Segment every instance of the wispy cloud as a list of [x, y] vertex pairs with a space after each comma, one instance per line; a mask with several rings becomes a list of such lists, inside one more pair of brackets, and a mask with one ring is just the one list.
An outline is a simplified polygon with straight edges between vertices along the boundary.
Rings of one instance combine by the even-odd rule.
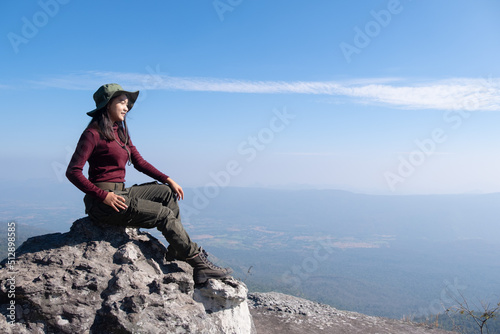
[[383, 105], [405, 109], [425, 109], [452, 110], [459, 109], [500, 111], [500, 78], [479, 79], [475, 78], [464, 78], [441, 80], [431, 80], [415, 82], [406, 79], [396, 78], [384, 78], [362, 79], [346, 81], [256, 81], [199, 77], [176, 77], [155, 73], [151, 70], [149, 74], [106, 72], [83, 72], [70, 75], [53, 77], [30, 82], [37, 86], [76, 90], [94, 90], [104, 82], [117, 82], [131, 89], [200, 91], [234, 93], [273, 94], [310, 94], [343, 97], [354, 103]]
[[281, 155], [298, 156], [333, 156], [338, 155], [338, 154], [326, 152], [278, 152], [277, 154]]
[[[455, 155], [455, 153], [451, 152], [436, 152], [434, 151], [430, 154], [435, 155]], [[415, 154], [415, 151], [411, 151], [413, 152], [394, 152], [394, 154], [402, 155], [406, 155], [409, 156]]]

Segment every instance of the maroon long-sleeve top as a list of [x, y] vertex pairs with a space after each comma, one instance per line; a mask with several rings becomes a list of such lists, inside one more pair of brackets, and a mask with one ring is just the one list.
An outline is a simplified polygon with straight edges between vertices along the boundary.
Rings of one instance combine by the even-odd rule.
[[[78, 188], [86, 194], [94, 196], [103, 202], [108, 192], [97, 187], [93, 183], [100, 182], [125, 182], [125, 167], [129, 157], [127, 152], [120, 141], [117, 133], [118, 127], [116, 123], [113, 128], [116, 141], [108, 141], [101, 137], [97, 130], [92, 128], [87, 128], [81, 136], [66, 172], [67, 178]], [[162, 173], [144, 159], [139, 153], [129, 138], [127, 146], [131, 155], [131, 161], [134, 167], [139, 171], [163, 183], [166, 183], [168, 176]], [[89, 164], [88, 179], [83, 175], [83, 168], [87, 160]]]

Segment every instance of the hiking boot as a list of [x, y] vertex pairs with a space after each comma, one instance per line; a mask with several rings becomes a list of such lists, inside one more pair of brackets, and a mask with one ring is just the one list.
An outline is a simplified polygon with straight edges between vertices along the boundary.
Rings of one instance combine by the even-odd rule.
[[204, 249], [200, 248], [200, 252], [196, 255], [190, 258], [186, 259], [186, 262], [190, 264], [193, 268], [193, 276], [195, 284], [203, 284], [210, 278], [218, 279], [227, 277], [233, 271], [229, 268], [223, 268], [219, 267], [214, 264], [208, 259], [208, 255]]

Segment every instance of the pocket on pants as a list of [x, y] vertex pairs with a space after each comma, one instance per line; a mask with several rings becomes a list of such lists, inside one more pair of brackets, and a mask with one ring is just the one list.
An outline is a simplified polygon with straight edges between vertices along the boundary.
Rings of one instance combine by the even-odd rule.
[[127, 226], [132, 226], [148, 228], [152, 228], [157, 226], [161, 214], [166, 208], [163, 207], [161, 203], [151, 201], [140, 198], [134, 198], [136, 197], [130, 199], [130, 203], [124, 218], [125, 218]]

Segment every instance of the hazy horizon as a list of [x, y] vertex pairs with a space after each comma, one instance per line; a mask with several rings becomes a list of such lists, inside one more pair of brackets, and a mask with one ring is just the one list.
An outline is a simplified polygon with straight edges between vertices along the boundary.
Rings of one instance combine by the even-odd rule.
[[[220, 190], [216, 196], [207, 196], [202, 188], [185, 188], [187, 198], [180, 203], [182, 220], [191, 238], [235, 270], [234, 276], [245, 282], [252, 291], [278, 291], [329, 304], [337, 308], [358, 311], [366, 314], [399, 318], [412, 315], [425, 316], [442, 311], [441, 305], [452, 306], [452, 297], [459, 297], [459, 292], [474, 300], [497, 302], [500, 286], [497, 279], [500, 269], [498, 260], [500, 227], [496, 222], [500, 212], [500, 193], [485, 195], [402, 195], [390, 196], [368, 195], [336, 190], [286, 190], [280, 189], [229, 187]], [[0, 208], [1, 222], [17, 221], [18, 247], [23, 237], [58, 232], [68, 232], [73, 222], [84, 216], [82, 194], [68, 183], [64, 187], [47, 189], [46, 184], [31, 184], [32, 193], [22, 188], [2, 189], [10, 194], [10, 199], [2, 201]], [[143, 229], [159, 238], [166, 244], [162, 235], [156, 229]]]

